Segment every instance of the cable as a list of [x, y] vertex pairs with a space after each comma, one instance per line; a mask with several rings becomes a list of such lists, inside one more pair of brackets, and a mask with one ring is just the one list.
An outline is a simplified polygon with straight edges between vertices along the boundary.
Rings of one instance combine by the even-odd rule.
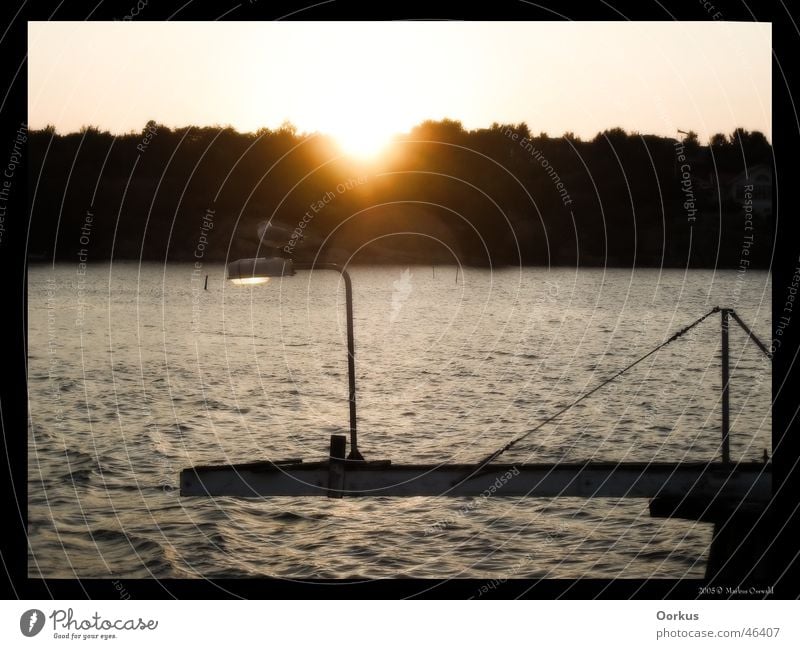
[[735, 310], [729, 309], [729, 314], [733, 317], [743, 330], [747, 333], [749, 337], [765, 355], [768, 359], [772, 360], [773, 356], [771, 352], [753, 332], [747, 326], [736, 312]]
[[[483, 468], [512, 447], [590, 396], [667, 345], [679, 338], [713, 314], [721, 311], [720, 307], [715, 306], [712, 310], [677, 332], [668, 339], [593, 388], [537, 425], [532, 429], [520, 436], [512, 440], [480, 461], [470, 473], [456, 483], [457, 484], [475, 476]], [[737, 316], [737, 320], [744, 326]]]

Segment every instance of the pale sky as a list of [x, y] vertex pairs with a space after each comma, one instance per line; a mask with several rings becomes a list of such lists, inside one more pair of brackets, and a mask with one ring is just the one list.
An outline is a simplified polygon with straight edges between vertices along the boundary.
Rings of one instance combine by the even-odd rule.
[[466, 128], [486, 127], [493, 123], [527, 122], [532, 131], [558, 136], [570, 130], [584, 139], [613, 126], [674, 137], [677, 129], [698, 131], [702, 141], [715, 132], [730, 133], [736, 126], [763, 131], [771, 141], [771, 25], [763, 23], [589, 22], [505, 23], [423, 22], [365, 23], [264, 23], [134, 22], [35, 22], [29, 24], [29, 126], [37, 129], [53, 123], [62, 134], [90, 124], [118, 133], [141, 129], [150, 118], [169, 126], [231, 125], [242, 132], [276, 127], [288, 119], [304, 132], [326, 132], [355, 148], [407, 130], [424, 119], [460, 119]]

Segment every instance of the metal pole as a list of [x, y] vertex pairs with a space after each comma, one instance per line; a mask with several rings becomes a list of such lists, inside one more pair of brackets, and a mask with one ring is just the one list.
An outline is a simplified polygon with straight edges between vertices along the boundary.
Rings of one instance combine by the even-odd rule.
[[347, 460], [365, 461], [358, 449], [357, 434], [356, 393], [355, 360], [352, 285], [351, 279], [345, 268], [333, 263], [322, 262], [313, 264], [295, 263], [293, 268], [311, 270], [334, 270], [340, 273], [344, 280], [345, 285], [347, 329], [348, 363], [349, 397], [350, 425], [350, 450]]
[[355, 359], [353, 318], [352, 287], [350, 276], [344, 269], [339, 269], [345, 282], [347, 328], [348, 362], [349, 394], [350, 422], [350, 452], [348, 455], [348, 460], [356, 460], [363, 461], [364, 459], [358, 450], [357, 441], [356, 391], [355, 376]]
[[729, 309], [724, 308], [720, 310], [721, 316], [721, 337], [722, 347], [721, 368], [722, 390], [722, 459], [723, 463], [730, 463], [729, 416], [730, 416], [729, 401]]

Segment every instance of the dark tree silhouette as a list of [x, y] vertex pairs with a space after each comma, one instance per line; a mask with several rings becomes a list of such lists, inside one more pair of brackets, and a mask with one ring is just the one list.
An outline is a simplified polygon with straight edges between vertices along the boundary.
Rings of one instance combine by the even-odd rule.
[[[364, 262], [447, 263], [456, 255], [467, 264], [508, 264], [711, 265], [738, 266], [741, 246], [742, 210], [729, 184], [747, 168], [771, 164], [772, 148], [763, 133], [738, 129], [729, 136], [717, 133], [705, 147], [692, 132], [681, 140], [608, 128], [586, 143], [568, 132], [561, 137], [533, 133], [527, 124], [493, 124], [488, 128], [466, 130], [458, 120], [425, 121], [397, 140], [385, 156], [370, 164], [343, 157], [334, 140], [323, 135], [299, 133], [291, 123], [243, 134], [228, 126], [171, 128], [151, 121], [139, 132], [116, 136], [92, 126], [62, 136], [51, 127], [29, 133], [31, 206], [30, 255], [72, 261], [83, 250], [90, 261], [114, 258], [195, 261], [202, 227], [206, 226], [202, 257], [206, 261], [259, 254], [257, 225], [271, 218], [291, 232], [301, 227], [303, 236], [290, 248], [296, 257], [345, 254], [361, 249], [356, 259]], [[771, 219], [761, 213], [749, 259], [752, 267], [767, 266], [771, 247]], [[81, 239], [88, 212], [93, 215], [90, 238]]]

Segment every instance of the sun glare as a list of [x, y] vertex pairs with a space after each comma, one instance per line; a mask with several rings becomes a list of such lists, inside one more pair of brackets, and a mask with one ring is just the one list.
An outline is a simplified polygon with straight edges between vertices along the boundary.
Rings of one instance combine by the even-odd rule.
[[332, 134], [345, 155], [364, 159], [375, 158], [386, 149], [393, 135], [389, 130], [373, 129], [365, 125], [355, 125], [351, 127], [336, 129]]
[[398, 125], [400, 121], [393, 112], [380, 105], [371, 104], [365, 97], [354, 103], [361, 108], [353, 109], [353, 103], [342, 103], [338, 108], [329, 110], [326, 116], [326, 123], [321, 126], [320, 130], [333, 136], [343, 154], [348, 156], [364, 159], [376, 158], [387, 148], [395, 134], [402, 130]]

